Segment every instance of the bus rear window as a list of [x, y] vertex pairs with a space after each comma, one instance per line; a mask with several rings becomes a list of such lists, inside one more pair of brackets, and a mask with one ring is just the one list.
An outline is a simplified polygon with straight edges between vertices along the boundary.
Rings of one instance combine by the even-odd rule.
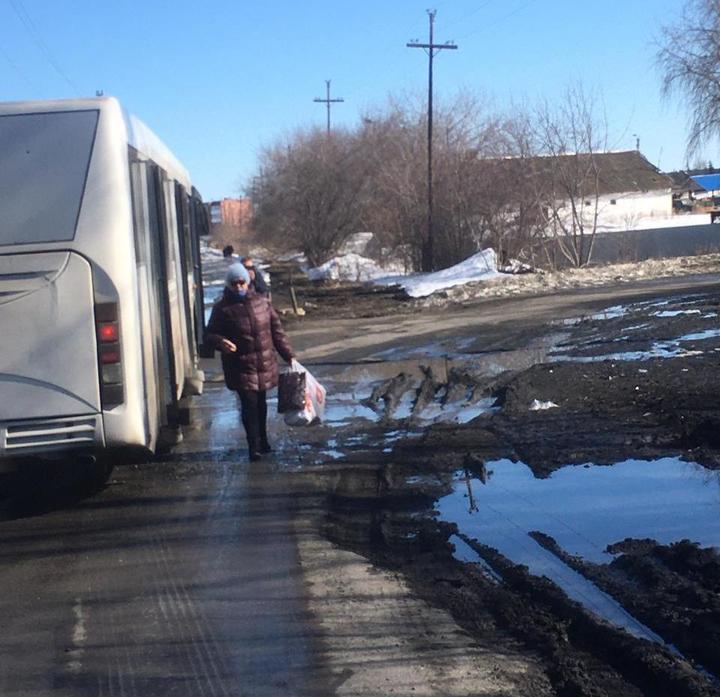
[[9, 245], [65, 241], [73, 239], [85, 185], [99, 111], [91, 111], [57, 112], [0, 116], [0, 239], [0, 245]]

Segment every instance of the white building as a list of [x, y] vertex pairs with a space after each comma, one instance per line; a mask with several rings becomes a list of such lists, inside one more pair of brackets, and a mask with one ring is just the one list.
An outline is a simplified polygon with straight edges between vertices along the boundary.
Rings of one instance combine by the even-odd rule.
[[[591, 229], [593, 218], [597, 215], [597, 232], [619, 231], [653, 227], [671, 218], [673, 213], [672, 195], [673, 185], [671, 178], [662, 173], [637, 150], [619, 152], [597, 153], [581, 156], [586, 159], [592, 158], [592, 167], [577, 169], [584, 173], [584, 180], [578, 190], [582, 195], [567, 203], [563, 210], [569, 219], [571, 215], [571, 205], [582, 208], [582, 219]], [[563, 173], [566, 177], [572, 171], [572, 167], [568, 166]], [[577, 156], [567, 154], [568, 162]]]

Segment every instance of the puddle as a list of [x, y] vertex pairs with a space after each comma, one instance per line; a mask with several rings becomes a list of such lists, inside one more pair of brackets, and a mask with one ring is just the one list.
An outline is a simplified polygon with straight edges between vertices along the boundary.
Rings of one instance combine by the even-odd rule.
[[631, 309], [622, 305], [617, 306], [613, 306], [601, 311], [588, 316], [586, 319], [599, 321], [619, 318], [625, 316]]
[[720, 547], [720, 473], [708, 471], [699, 465], [674, 458], [665, 458], [655, 461], [628, 460], [611, 466], [580, 465], [564, 467], [545, 479], [536, 479], [525, 463], [502, 460], [486, 463], [487, 473], [484, 484], [479, 478], [460, 472], [455, 475], [452, 493], [437, 500], [436, 511], [441, 519], [456, 524], [461, 535], [496, 549], [514, 563], [526, 565], [533, 574], [547, 576], [591, 611], [632, 632], [656, 640], [612, 599], [537, 543], [527, 533], [539, 531], [554, 538], [563, 550], [593, 563], [608, 563], [615, 557], [604, 550], [608, 545], [629, 538], [651, 538], [664, 545], [687, 539], [704, 546]]
[[366, 381], [354, 391], [349, 390], [346, 385], [341, 386], [342, 391], [335, 391], [332, 379], [326, 379], [325, 384], [328, 389], [326, 406], [323, 422], [330, 427], [341, 428], [350, 425], [355, 419], [377, 424], [385, 416], [394, 421], [402, 421], [413, 418], [422, 424], [441, 422], [447, 422], [464, 424], [482, 414], [494, 411], [496, 399], [492, 397], [474, 398], [473, 389], [469, 387], [461, 397], [453, 393], [454, 398], [446, 402], [448, 393], [447, 388], [441, 388], [435, 395], [434, 399], [419, 412], [414, 408], [421, 382], [417, 380], [410, 380], [389, 414], [381, 398], [374, 402], [374, 409], [367, 405], [367, 400], [376, 385], [381, 385], [381, 380], [370, 382]]
[[452, 535], [448, 538], [450, 543], [454, 546], [454, 552], [453, 556], [460, 561], [475, 564], [481, 568], [485, 572], [486, 576], [497, 583], [503, 582], [502, 576], [497, 573], [486, 561], [461, 538], [456, 535]]
[[682, 347], [682, 343], [689, 342], [704, 341], [720, 337], [720, 329], [709, 329], [700, 332], [690, 333], [680, 336], [674, 339], [654, 342], [649, 349], [645, 350], [618, 352], [606, 354], [586, 356], [570, 356], [561, 354], [577, 349], [577, 346], [570, 346], [560, 347], [551, 352], [549, 360], [556, 362], [597, 362], [610, 360], [621, 361], [641, 361], [656, 358], [668, 359], [701, 355], [705, 352], [698, 350], [689, 350]]
[[402, 372], [421, 377], [420, 365], [431, 367], [439, 378], [446, 379], [448, 370], [452, 368], [465, 368], [485, 377], [492, 377], [508, 370], [523, 370], [546, 360], [548, 353], [570, 336], [567, 332], [557, 332], [534, 339], [528, 346], [519, 349], [484, 352], [467, 350], [476, 342], [478, 338], [462, 339], [451, 342], [428, 344], [419, 347], [391, 349], [372, 355], [379, 363], [353, 366], [344, 371], [344, 375], [351, 376], [361, 370], [358, 379], [375, 380], [392, 377]]
[[327, 401], [326, 408], [323, 420], [327, 425], [342, 425], [353, 419], [363, 419], [371, 422], [375, 422], [379, 420], [379, 415], [368, 407], [357, 402], [339, 402], [329, 396]]
[[703, 351], [686, 350], [674, 344], [674, 342], [664, 342], [654, 344], [649, 350], [643, 351], [630, 351], [588, 356], [570, 356], [554, 355], [549, 358], [554, 362], [573, 362], [584, 363], [608, 361], [644, 361], [656, 358], [670, 359], [681, 357], [688, 357], [696, 355], [701, 355]]
[[696, 309], [694, 310], [676, 310], [672, 311], [668, 310], [655, 312], [653, 314], [654, 316], [663, 318], [674, 317], [685, 315], [700, 315], [701, 311]]
[[401, 347], [384, 350], [373, 354], [370, 358], [376, 360], [388, 361], [407, 360], [413, 358], [420, 360], [431, 358], [451, 358], [466, 355], [469, 349], [478, 341], [479, 337], [474, 336], [445, 341], [432, 343], [414, 347]]

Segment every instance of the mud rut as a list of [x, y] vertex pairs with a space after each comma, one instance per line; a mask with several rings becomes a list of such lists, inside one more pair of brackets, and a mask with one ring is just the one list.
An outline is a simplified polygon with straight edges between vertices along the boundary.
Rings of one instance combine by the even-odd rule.
[[[450, 610], [460, 625], [475, 636], [510, 635], [542, 658], [556, 695], [649, 695], [674, 696], [720, 695], [720, 557], [715, 548], [704, 548], [690, 539], [663, 544], [653, 539], [616, 539], [608, 548], [613, 560], [602, 565], [569, 553], [541, 529], [530, 531], [530, 538], [620, 604], [636, 620], [658, 636], [658, 642], [638, 638], [591, 613], [549, 579], [535, 574], [437, 515], [433, 506], [464, 476], [468, 482], [468, 506], [474, 506], [471, 483], [483, 483], [493, 474], [489, 467], [501, 458], [524, 462], [538, 479], [549, 477], [571, 464], [611, 465], [631, 458], [646, 460], [671, 456], [702, 464], [711, 479], [720, 465], [720, 392], [717, 388], [720, 335], [716, 330], [720, 299], [714, 293], [632, 304], [542, 329], [531, 341], [550, 348], [534, 365], [515, 370], [477, 368], [482, 351], [481, 337], [443, 358], [404, 355], [402, 370], [373, 381], [362, 402], [375, 418], [352, 417], [305, 432], [306, 464], [296, 474], [325, 501], [318, 522], [328, 538], [386, 568], [401, 571], [419, 596]], [[340, 393], [357, 378], [357, 368], [343, 372], [336, 367], [326, 370], [325, 380]], [[446, 422], [442, 416], [456, 404], [482, 406], [469, 422], [459, 423], [458, 411]], [[315, 455], [330, 439], [343, 455], [337, 459]], [[472, 551], [472, 560], [458, 552], [461, 547]]]

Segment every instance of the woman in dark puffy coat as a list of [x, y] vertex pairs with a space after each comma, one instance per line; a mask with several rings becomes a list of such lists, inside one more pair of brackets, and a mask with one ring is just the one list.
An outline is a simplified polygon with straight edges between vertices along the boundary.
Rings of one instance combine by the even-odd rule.
[[240, 263], [229, 266], [223, 296], [214, 306], [206, 329], [206, 341], [221, 351], [226, 387], [237, 392], [241, 401], [241, 416], [247, 439], [250, 459], [254, 461], [261, 458], [261, 454], [272, 452], [267, 436], [267, 413], [266, 392], [278, 384], [278, 370], [275, 351], [289, 364], [293, 361], [294, 355], [277, 313], [267, 298], [249, 289], [249, 273]]

